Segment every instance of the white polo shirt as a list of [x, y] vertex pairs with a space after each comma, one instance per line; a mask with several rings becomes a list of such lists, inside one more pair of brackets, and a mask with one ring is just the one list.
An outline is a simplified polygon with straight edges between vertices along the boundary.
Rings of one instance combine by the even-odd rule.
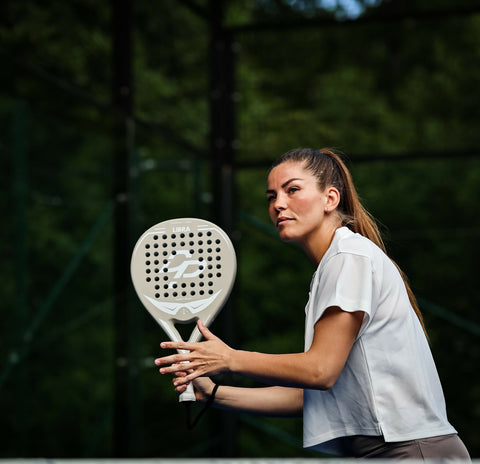
[[312, 447], [319, 451], [332, 454], [342, 454], [341, 437], [356, 435], [383, 435], [386, 442], [401, 441], [457, 433], [448, 422], [442, 388], [428, 343], [418, 319], [409, 301], [404, 283], [395, 265], [379, 248], [366, 238], [343, 227], [336, 231], [333, 241], [320, 263], [312, 279], [309, 298], [306, 308], [305, 337], [305, 352], [311, 346], [315, 324], [327, 308], [336, 306], [347, 312], [361, 311], [365, 313], [363, 324], [342, 372], [334, 386], [328, 391], [304, 389], [304, 447]]

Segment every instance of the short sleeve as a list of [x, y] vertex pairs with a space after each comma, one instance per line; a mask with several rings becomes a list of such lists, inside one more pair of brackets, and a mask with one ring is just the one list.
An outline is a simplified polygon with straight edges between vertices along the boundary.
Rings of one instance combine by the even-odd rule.
[[314, 322], [318, 321], [326, 309], [330, 307], [338, 307], [347, 312], [363, 311], [365, 315], [360, 334], [368, 323], [372, 316], [373, 306], [372, 302], [373, 298], [373, 273], [371, 260], [368, 257], [351, 253], [338, 253], [330, 258], [325, 265], [318, 277], [315, 288], [312, 288], [312, 294], [314, 301], [313, 310], [315, 311]]

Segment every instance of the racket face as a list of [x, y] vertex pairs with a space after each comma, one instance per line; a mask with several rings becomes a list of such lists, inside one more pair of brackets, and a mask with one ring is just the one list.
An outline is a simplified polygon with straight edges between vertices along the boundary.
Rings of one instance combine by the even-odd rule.
[[[134, 247], [131, 264], [131, 276], [137, 294], [145, 307], [160, 325], [168, 332], [166, 325], [170, 327], [176, 323], [190, 323], [200, 318], [207, 326], [211, 323], [226, 301], [232, 289], [236, 273], [236, 258], [234, 248], [229, 238], [223, 230], [209, 221], [193, 218], [180, 218], [165, 221], [155, 225], [143, 233]], [[178, 332], [173, 329], [175, 333], [171, 338], [179, 338]]]

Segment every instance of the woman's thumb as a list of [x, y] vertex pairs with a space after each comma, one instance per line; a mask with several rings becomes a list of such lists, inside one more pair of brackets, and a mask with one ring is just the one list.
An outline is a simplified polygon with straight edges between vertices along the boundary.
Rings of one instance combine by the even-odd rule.
[[201, 333], [205, 338], [207, 340], [211, 339], [216, 338], [213, 334], [204, 324], [200, 319], [198, 319], [197, 324], [198, 328]]

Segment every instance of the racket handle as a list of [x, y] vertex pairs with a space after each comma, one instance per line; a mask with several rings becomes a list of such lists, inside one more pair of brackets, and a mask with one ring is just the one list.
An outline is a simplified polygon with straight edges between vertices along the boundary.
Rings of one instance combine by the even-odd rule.
[[191, 382], [187, 387], [186, 391], [179, 395], [179, 402], [187, 402], [185, 401], [195, 402], [196, 400], [193, 384]]
[[[191, 402], [195, 402], [196, 400], [193, 384], [191, 382], [187, 387], [186, 391], [179, 395], [179, 402], [187, 402], [187, 401]], [[188, 353], [188, 350], [179, 350], [180, 353]], [[189, 362], [185, 362], [186, 365]]]

